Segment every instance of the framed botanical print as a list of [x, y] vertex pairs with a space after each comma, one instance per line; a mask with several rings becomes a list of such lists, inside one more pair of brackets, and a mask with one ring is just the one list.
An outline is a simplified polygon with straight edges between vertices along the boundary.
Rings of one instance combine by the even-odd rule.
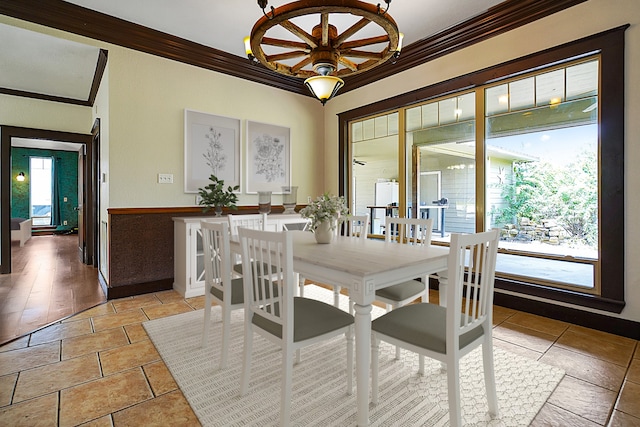
[[209, 178], [212, 174], [225, 182], [225, 187], [229, 185], [233, 187], [241, 184], [241, 123], [239, 119], [220, 116], [185, 109], [184, 120], [184, 158], [185, 164], [184, 171], [185, 193], [197, 193], [199, 188], [204, 187], [210, 183]]
[[274, 194], [283, 194], [282, 186], [291, 186], [291, 157], [290, 128], [251, 121], [247, 121], [247, 159], [246, 170], [247, 174], [246, 193], [256, 193], [260, 191], [270, 191]]

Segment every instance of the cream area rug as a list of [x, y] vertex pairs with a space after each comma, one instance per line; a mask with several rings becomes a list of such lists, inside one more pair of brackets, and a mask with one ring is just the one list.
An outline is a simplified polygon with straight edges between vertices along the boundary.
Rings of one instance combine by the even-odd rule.
[[[239, 397], [243, 344], [243, 310], [233, 311], [228, 364], [227, 368], [219, 370], [219, 348], [221, 329], [220, 307], [213, 307], [209, 341], [205, 349], [201, 347], [203, 310], [196, 311], [145, 322], [144, 327], [203, 426], [277, 426], [279, 419], [281, 376], [281, 353], [278, 347], [258, 336], [254, 340], [254, 349], [249, 394]], [[462, 414], [465, 425], [480, 426], [525, 426], [530, 423], [565, 374], [560, 369], [494, 348], [497, 389], [500, 413], [498, 420], [488, 416], [480, 348], [461, 359]], [[395, 360], [395, 348], [383, 342], [380, 351], [380, 404], [370, 407], [370, 423], [374, 426], [449, 426], [446, 375], [437, 361], [425, 359], [425, 376], [418, 376], [418, 356], [403, 350], [400, 360]], [[302, 349], [302, 362], [294, 367], [291, 424], [298, 426], [356, 426], [356, 394], [346, 395], [346, 343], [343, 336], [332, 340]], [[333, 303], [332, 291], [308, 284], [305, 288], [305, 296]], [[373, 317], [383, 315], [383, 309], [374, 307]], [[349, 299], [341, 296], [345, 310]]]

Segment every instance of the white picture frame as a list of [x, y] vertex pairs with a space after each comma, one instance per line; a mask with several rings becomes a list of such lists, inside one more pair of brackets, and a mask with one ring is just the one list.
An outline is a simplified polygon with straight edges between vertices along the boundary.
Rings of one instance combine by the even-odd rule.
[[198, 193], [198, 188], [203, 188], [210, 183], [209, 177], [213, 174], [219, 179], [224, 180], [225, 187], [241, 185], [241, 120], [192, 110], [184, 109], [184, 193]]
[[283, 194], [282, 186], [291, 186], [291, 155], [290, 128], [281, 126], [251, 121], [247, 121], [246, 170], [246, 192], [255, 194], [259, 191], [270, 191], [274, 194]]

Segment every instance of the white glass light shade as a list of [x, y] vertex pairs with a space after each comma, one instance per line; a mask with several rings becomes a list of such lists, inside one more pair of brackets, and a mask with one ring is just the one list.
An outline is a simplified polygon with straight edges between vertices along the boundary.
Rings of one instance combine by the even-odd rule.
[[338, 77], [332, 76], [324, 76], [320, 75], [318, 76], [314, 76], [306, 79], [304, 83], [309, 89], [315, 97], [321, 101], [323, 105], [336, 94], [339, 89], [344, 85], [344, 81]]
[[25, 180], [25, 176], [24, 172], [20, 172], [16, 177], [16, 180], [21, 182]]

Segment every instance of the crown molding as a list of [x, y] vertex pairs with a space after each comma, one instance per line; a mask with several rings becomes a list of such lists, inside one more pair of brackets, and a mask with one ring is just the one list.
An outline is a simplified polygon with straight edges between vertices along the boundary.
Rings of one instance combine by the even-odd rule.
[[[299, 79], [276, 73], [259, 64], [231, 54], [79, 6], [60, 0], [3, 0], [0, 4], [0, 14], [162, 57], [295, 93], [311, 96]], [[347, 92], [432, 60], [586, 1], [582, 0], [506, 0], [483, 13], [403, 48], [401, 58], [394, 64], [388, 62], [373, 69], [345, 79], [345, 86], [341, 93]]]

